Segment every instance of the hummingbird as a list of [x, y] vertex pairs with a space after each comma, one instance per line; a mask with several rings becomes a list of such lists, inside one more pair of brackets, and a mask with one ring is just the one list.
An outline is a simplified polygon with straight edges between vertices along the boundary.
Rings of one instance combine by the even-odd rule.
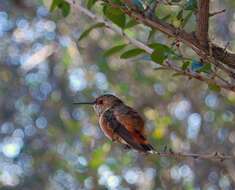
[[93, 101], [89, 102], [76, 102], [73, 104], [83, 105], [81, 104], [92, 105], [97, 116], [98, 117], [99, 125], [105, 136], [109, 139], [114, 142], [119, 142], [117, 143], [123, 144], [126, 149], [134, 149], [140, 152], [153, 153], [154, 149], [145, 136], [144, 121], [137, 111], [125, 104], [122, 100], [115, 96], [110, 94], [105, 94], [98, 97]]

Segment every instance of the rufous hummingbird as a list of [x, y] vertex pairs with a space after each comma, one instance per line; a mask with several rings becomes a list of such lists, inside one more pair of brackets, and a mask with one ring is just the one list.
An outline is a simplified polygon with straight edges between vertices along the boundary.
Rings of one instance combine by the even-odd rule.
[[131, 148], [137, 150], [141, 152], [148, 152], [150, 153], [154, 151], [153, 147], [148, 141], [145, 136], [144, 125], [144, 121], [137, 111], [130, 107], [125, 104], [122, 100], [115, 96], [108, 94], [100, 96], [91, 102], [79, 102], [74, 104], [82, 104], [93, 105], [93, 107], [99, 120], [99, 124], [102, 130], [106, 137], [115, 142], [123, 144], [126, 148], [130, 149]]

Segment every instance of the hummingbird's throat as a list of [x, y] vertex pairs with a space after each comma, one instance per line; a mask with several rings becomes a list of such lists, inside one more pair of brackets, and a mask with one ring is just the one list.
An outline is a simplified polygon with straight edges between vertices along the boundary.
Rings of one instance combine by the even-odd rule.
[[93, 107], [95, 111], [97, 116], [101, 116], [104, 112], [110, 108], [110, 107], [99, 105], [95, 104]]

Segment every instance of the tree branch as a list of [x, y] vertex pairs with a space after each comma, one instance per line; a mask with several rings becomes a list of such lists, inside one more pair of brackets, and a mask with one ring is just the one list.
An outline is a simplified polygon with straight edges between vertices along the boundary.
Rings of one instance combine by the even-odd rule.
[[199, 41], [200, 45], [204, 47], [204, 48], [208, 48], [208, 37], [209, 19], [209, 4], [210, 4], [209, 0], [198, 0], [198, 4], [197, 15], [197, 21], [196, 36]]
[[[143, 43], [127, 35], [122, 29], [110, 22], [96, 15], [89, 10], [80, 5], [74, 1], [72, 0], [66, 0], [67, 2], [71, 4], [73, 8], [89, 17], [93, 20], [99, 23], [103, 23], [106, 27], [112, 30], [123, 37], [133, 45], [139, 48], [144, 50], [147, 54], [152, 54], [154, 50]], [[168, 60], [167, 60], [162, 67], [166, 69], [172, 70], [187, 76], [194, 78], [198, 80], [203, 81], [209, 84], [213, 84], [217, 85], [222, 88], [233, 91], [235, 92], [235, 86], [231, 84], [228, 84], [222, 81], [218, 81], [214, 79], [208, 77], [199, 73], [194, 72], [189, 70], [182, 70], [181, 67]], [[173, 32], [169, 29], [169, 33]], [[188, 35], [189, 39], [192, 36]], [[187, 35], [187, 33], [184, 34]]]
[[207, 48], [201, 45], [194, 33], [189, 33], [182, 29], [177, 28], [170, 24], [160, 20], [161, 19], [155, 18], [149, 18], [139, 11], [133, 10], [134, 9], [129, 9], [126, 7], [122, 7], [116, 4], [112, 3], [107, 0], [102, 0], [107, 3], [108, 3], [115, 8], [120, 8], [124, 13], [133, 18], [137, 21], [157, 30], [158, 30], [167, 35], [170, 37], [174, 37], [185, 44], [190, 47], [204, 60], [211, 62], [211, 56], [216, 60], [220, 61], [222, 63], [233, 69], [235, 68], [235, 53], [233, 53], [213, 43], [211, 43], [211, 48], [212, 52], [210, 53]]
[[210, 17], [212, 17], [222, 13], [226, 12], [226, 9], [221, 9], [223, 10], [216, 11], [212, 13], [209, 14]]
[[232, 156], [222, 154], [217, 152], [209, 154], [202, 154], [188, 153], [174, 152], [171, 150], [166, 152], [166, 151], [161, 152], [155, 151], [151, 153], [159, 156], [160, 157], [164, 157], [181, 158], [189, 158], [205, 160], [209, 160], [220, 161], [222, 162], [226, 160], [234, 160], [235, 158]]

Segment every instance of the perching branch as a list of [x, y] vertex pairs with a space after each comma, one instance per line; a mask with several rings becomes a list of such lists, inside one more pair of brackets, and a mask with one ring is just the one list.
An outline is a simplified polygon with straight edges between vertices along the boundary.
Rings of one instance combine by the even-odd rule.
[[[89, 10], [80, 5], [74, 1], [72, 0], [65, 0], [68, 2], [72, 5], [73, 8], [89, 17], [90, 18], [98, 23], [103, 23], [106, 27], [120, 35], [129, 42], [133, 45], [141, 49], [145, 50], [146, 53], [151, 54], [154, 50], [143, 43], [127, 35], [122, 29], [115, 25], [111, 22], [103, 19], [103, 18], [96, 15]], [[189, 70], [184, 70], [179, 66], [168, 60], [161, 66], [164, 70], [165, 69], [171, 70], [183, 75], [188, 76], [191, 78], [194, 78], [198, 80], [203, 81], [209, 84], [213, 85], [213, 84], [225, 89], [233, 91], [235, 91], [235, 85], [233, 85], [223, 80], [217, 80], [214, 78], [210, 78], [210, 76], [208, 76]], [[167, 24], [167, 26], [173, 27], [172, 26]], [[171, 30], [169, 30], [169, 33], [171, 33]], [[187, 33], [185, 33], [185, 34], [187, 38]], [[190, 38], [191, 38], [189, 34], [188, 36]]]
[[189, 153], [173, 152], [171, 149], [170, 151], [166, 151], [160, 152], [157, 151], [152, 153], [158, 155], [160, 157], [166, 157], [179, 158], [190, 158], [200, 160], [209, 160], [218, 161], [222, 162], [226, 160], [231, 160], [235, 159], [233, 156], [225, 155], [221, 153], [217, 152], [208, 154], [201, 154]]

